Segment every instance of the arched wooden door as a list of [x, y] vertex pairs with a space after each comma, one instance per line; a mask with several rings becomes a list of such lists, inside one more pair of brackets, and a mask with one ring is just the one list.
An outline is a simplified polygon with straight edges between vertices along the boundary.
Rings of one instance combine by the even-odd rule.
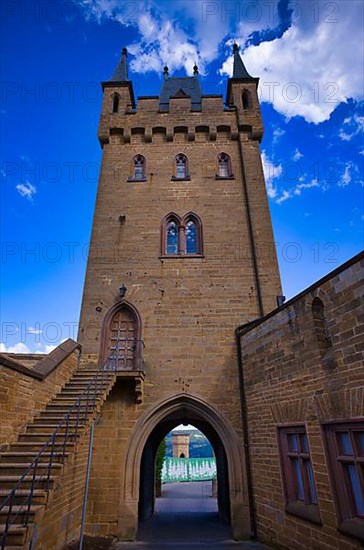
[[104, 361], [111, 359], [118, 370], [134, 370], [136, 365], [139, 348], [139, 326], [138, 319], [134, 311], [125, 305], [113, 313], [105, 329]]

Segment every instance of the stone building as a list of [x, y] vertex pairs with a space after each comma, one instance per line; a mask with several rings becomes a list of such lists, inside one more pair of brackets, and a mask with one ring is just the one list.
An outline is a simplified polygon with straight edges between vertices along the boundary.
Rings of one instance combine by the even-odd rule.
[[[361, 291], [359, 258], [276, 310], [278, 296], [282, 295], [259, 147], [263, 126], [257, 92], [258, 78], [250, 77], [234, 45], [234, 69], [227, 88], [226, 107], [221, 96], [203, 94], [196, 66], [192, 77], [172, 78], [166, 66], [160, 96], [140, 96], [136, 105], [132, 83], [128, 78], [126, 49], [111, 80], [103, 82], [103, 103], [98, 133], [103, 155], [82, 306], [78, 342], [67, 341], [45, 358], [1, 355], [2, 403], [5, 421], [1, 438], [0, 481], [4, 481], [2, 496], [7, 499], [0, 513], [9, 518], [9, 507], [19, 511], [6, 521], [13, 526], [5, 544], [21, 545], [33, 537], [35, 549], [57, 548], [79, 536], [90, 436], [92, 453], [85, 527], [86, 535], [135, 539], [139, 523], [153, 514], [155, 492], [154, 461], [162, 437], [179, 424], [193, 424], [209, 438], [216, 455], [220, 519], [231, 524], [233, 535], [238, 541], [253, 537], [288, 548], [357, 548], [361, 530], [360, 485], [346, 483], [347, 498], [343, 505], [336, 499], [344, 483], [336, 471], [329, 477], [323, 440], [330, 442], [341, 419], [356, 446], [348, 471], [362, 477], [363, 372], [359, 318]], [[296, 453], [288, 446], [295, 437], [303, 444]], [[301, 477], [295, 477], [296, 458], [302, 468]], [[15, 492], [11, 488], [26, 471]], [[25, 515], [28, 529], [18, 519]]]
[[189, 451], [190, 441], [190, 437], [189, 433], [174, 431], [172, 433], [172, 449], [174, 458], [189, 458], [190, 454]]

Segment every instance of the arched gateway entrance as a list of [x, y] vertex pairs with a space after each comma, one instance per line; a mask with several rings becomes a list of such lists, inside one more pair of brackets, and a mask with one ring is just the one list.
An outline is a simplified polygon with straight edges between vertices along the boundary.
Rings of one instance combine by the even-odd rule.
[[154, 469], [155, 456], [159, 445], [164, 436], [175, 426], [182, 423], [191, 423], [203, 432], [209, 439], [214, 449], [217, 463], [218, 489], [218, 504], [220, 517], [223, 521], [231, 524], [234, 538], [238, 540], [248, 539], [250, 535], [249, 511], [243, 450], [236, 433], [217, 410], [196, 396], [187, 395], [182, 393], [160, 402], [150, 410], [146, 411], [137, 422], [132, 434], [127, 452], [123, 501], [125, 507], [134, 519], [132, 528], [134, 537], [137, 531], [138, 520], [142, 521], [153, 515], [155, 498]]

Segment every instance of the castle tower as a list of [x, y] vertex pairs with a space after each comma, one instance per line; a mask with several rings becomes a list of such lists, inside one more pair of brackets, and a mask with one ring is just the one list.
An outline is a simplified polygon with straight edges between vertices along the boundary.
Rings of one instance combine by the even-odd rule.
[[[239, 54], [238, 48], [234, 46], [234, 73], [228, 84], [226, 108], [221, 95], [204, 95], [196, 66], [193, 76], [173, 78], [166, 67], [159, 96], [139, 96], [136, 108], [132, 83], [128, 78], [126, 49], [111, 80], [103, 83], [104, 94], [99, 127], [99, 137], [103, 154], [82, 305], [79, 334], [84, 363], [112, 361], [121, 380], [113, 390], [102, 410], [102, 422], [95, 429], [95, 445], [89, 500], [100, 503], [112, 491], [115, 503], [108, 512], [104, 506], [102, 523], [107, 533], [127, 538], [136, 533], [138, 519], [144, 519], [153, 512], [154, 470], [155, 454], [162, 438], [177, 425], [191, 423], [203, 432], [211, 442], [217, 459], [220, 515], [230, 521], [236, 538], [249, 538], [250, 525], [235, 335], [236, 326], [254, 320], [274, 309], [281, 289], [259, 147], [263, 128], [257, 92], [258, 79], [248, 75]], [[90, 530], [101, 519], [91, 511], [87, 521]], [[115, 466], [115, 476], [110, 475], [110, 460]]]
[[173, 457], [176, 458], [189, 458], [189, 454], [190, 434], [183, 432], [173, 432], [172, 435]]

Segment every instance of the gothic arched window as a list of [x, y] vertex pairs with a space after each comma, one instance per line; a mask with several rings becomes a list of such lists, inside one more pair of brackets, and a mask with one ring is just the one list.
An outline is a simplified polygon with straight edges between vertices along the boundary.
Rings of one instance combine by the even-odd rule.
[[233, 176], [231, 161], [231, 159], [229, 155], [225, 153], [220, 153], [218, 156], [218, 177], [221, 178], [232, 178]]
[[175, 158], [175, 176], [171, 179], [184, 180], [189, 179], [188, 161], [187, 156], [181, 153], [182, 154], [178, 154]]
[[133, 158], [132, 174], [133, 175], [127, 179], [130, 181], [145, 181], [146, 179], [146, 160], [144, 156], [139, 154]]
[[169, 255], [177, 255], [179, 252], [179, 227], [176, 222], [172, 220], [167, 224], [166, 229], [166, 240], [165, 253]]
[[198, 253], [198, 230], [196, 224], [193, 220], [191, 220], [187, 222], [186, 227], [186, 253], [189, 254], [194, 254]]
[[186, 214], [183, 219], [179, 218], [176, 214], [170, 214], [162, 221], [162, 256], [187, 256], [202, 256], [202, 225], [200, 219], [194, 213]]
[[118, 113], [119, 107], [119, 103], [120, 99], [119, 94], [115, 93], [113, 97], [112, 104], [112, 113]]

